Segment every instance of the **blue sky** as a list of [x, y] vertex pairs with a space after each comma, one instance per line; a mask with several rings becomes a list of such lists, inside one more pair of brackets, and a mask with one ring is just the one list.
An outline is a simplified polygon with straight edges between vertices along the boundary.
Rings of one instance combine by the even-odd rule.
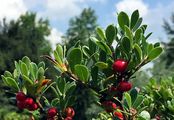
[[160, 41], [158, 40], [167, 41], [164, 31], [162, 27], [163, 21], [163, 19], [169, 20], [172, 12], [174, 12], [173, 7], [174, 9], [174, 0], [1, 0], [0, 9], [0, 19], [2, 20], [3, 17], [5, 17], [9, 20], [12, 19], [16, 19], [18, 18], [20, 14], [24, 14], [26, 11], [30, 11], [37, 12], [38, 16], [39, 17], [48, 18], [50, 22], [51, 26], [52, 29], [51, 34], [48, 38], [50, 40], [54, 47], [55, 43], [61, 42], [60, 36], [65, 33], [68, 27], [68, 22], [70, 18], [79, 14], [83, 9], [84, 8], [90, 7], [94, 9], [96, 12], [97, 17], [98, 15], [98, 24], [104, 28], [107, 27], [105, 26], [112, 23], [117, 24], [116, 17], [116, 13], [123, 10], [124, 11], [129, 13], [129, 14], [136, 9], [139, 9], [140, 13], [140, 14], [144, 19], [144, 23], [148, 24], [149, 26], [148, 32], [153, 32], [153, 34], [150, 39], [151, 42]]

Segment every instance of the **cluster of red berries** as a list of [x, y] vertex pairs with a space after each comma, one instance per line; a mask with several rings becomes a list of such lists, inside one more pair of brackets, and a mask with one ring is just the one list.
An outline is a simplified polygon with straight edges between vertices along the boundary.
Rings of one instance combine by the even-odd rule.
[[24, 93], [20, 91], [21, 92], [19, 92], [16, 94], [17, 106], [19, 109], [27, 109], [31, 111], [37, 110], [38, 108], [38, 104], [32, 99], [34, 98], [27, 97]]
[[105, 108], [106, 112], [113, 112], [114, 117], [120, 118], [119, 119], [119, 120], [123, 120], [123, 114], [119, 111], [117, 111], [121, 108], [114, 103], [115, 102], [109, 101], [105, 101], [103, 102], [102, 103], [103, 107]]
[[[57, 108], [53, 107], [51, 108], [49, 108], [47, 112], [47, 114], [48, 120], [54, 120], [54, 118], [58, 115], [58, 111]], [[73, 116], [74, 118], [75, 113], [74, 109], [72, 107], [68, 107], [64, 110], [66, 117], [64, 120], [72, 120]]]
[[67, 107], [65, 110], [66, 118], [63, 120], [72, 120], [73, 116], [74, 118], [75, 113], [74, 109], [71, 107]]
[[47, 114], [48, 119], [46, 120], [54, 120], [54, 119], [57, 115], [58, 113], [57, 108], [53, 107], [52, 107], [48, 109]]
[[[119, 59], [115, 60], [115, 61], [112, 66], [114, 72], [122, 74], [123, 73], [126, 71], [128, 64], [128, 62], [122, 59]], [[123, 92], [129, 91], [132, 87], [132, 84], [130, 82], [126, 81], [121, 81], [118, 85], [117, 90]]]

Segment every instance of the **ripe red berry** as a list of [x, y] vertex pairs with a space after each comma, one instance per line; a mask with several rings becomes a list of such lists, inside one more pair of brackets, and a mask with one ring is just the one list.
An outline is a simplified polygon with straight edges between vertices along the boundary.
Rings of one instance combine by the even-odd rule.
[[33, 111], [38, 109], [38, 107], [37, 103], [33, 102], [34, 103], [30, 106], [28, 106], [28, 110]]
[[30, 110], [32, 105], [34, 104], [34, 102], [33, 98], [26, 98], [25, 102], [23, 103], [25, 103], [25, 107]]
[[52, 118], [56, 116], [57, 114], [57, 109], [54, 107], [50, 108], [49, 108], [47, 112], [47, 114], [48, 118]]
[[118, 120], [123, 120], [123, 114], [120, 112], [116, 111], [115, 113], [114, 111], [114, 116], [118, 118], [120, 119]]
[[122, 73], [127, 69], [128, 63], [128, 62], [122, 59], [119, 59], [115, 60], [115, 61], [112, 66], [112, 67], [115, 73], [116, 72]]
[[17, 107], [22, 110], [23, 109], [25, 108], [25, 103], [22, 101], [18, 101], [17, 103]]
[[72, 118], [71, 117], [67, 117], [63, 120], [72, 120]]
[[121, 81], [123, 82], [120, 82], [117, 89], [120, 91], [124, 92], [128, 91], [132, 88], [132, 84], [131, 83], [126, 81]]
[[117, 105], [113, 102], [111, 101], [104, 101], [102, 104], [105, 109], [107, 112], [112, 112], [115, 108], [116, 110]]
[[20, 93], [19, 91], [16, 95], [16, 100], [19, 101], [25, 101], [26, 97], [26, 95], [24, 93], [20, 91]]
[[70, 118], [74, 117], [75, 113], [74, 109], [71, 107], [67, 107], [65, 110], [66, 116], [68, 117], [72, 117]]

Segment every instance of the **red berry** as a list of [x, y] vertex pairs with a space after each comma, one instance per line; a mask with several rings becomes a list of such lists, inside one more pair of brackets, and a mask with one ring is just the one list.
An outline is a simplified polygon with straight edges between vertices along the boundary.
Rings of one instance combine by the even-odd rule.
[[120, 82], [117, 89], [120, 91], [124, 92], [128, 91], [132, 88], [132, 84], [131, 83], [126, 81], [121, 81], [123, 82]]
[[115, 113], [114, 111], [114, 116], [118, 118], [120, 119], [118, 120], [123, 120], [123, 114], [120, 112], [116, 111]]
[[57, 109], [54, 107], [50, 108], [49, 108], [47, 112], [47, 116], [50, 118], [52, 118], [56, 116], [57, 114]]
[[114, 102], [110, 101], [104, 101], [102, 104], [107, 112], [111, 112], [115, 109], [116, 109], [117, 106]]
[[25, 107], [25, 103], [22, 101], [18, 101], [17, 103], [17, 107], [20, 109], [24, 109]]
[[31, 98], [26, 98], [25, 103], [25, 107], [28, 109], [30, 109], [33, 104], [34, 104], [34, 100]]
[[19, 101], [24, 101], [26, 99], [26, 95], [22, 92], [21, 91], [17, 93], [16, 96], [16, 100]]
[[72, 118], [71, 117], [67, 117], [63, 120], [72, 120]]
[[66, 115], [68, 117], [72, 117], [70, 118], [74, 117], [75, 113], [74, 109], [72, 107], [68, 107], [65, 109]]
[[28, 110], [33, 111], [38, 109], [38, 107], [37, 103], [34, 102], [31, 106], [28, 107]]
[[128, 62], [122, 59], [119, 59], [115, 60], [115, 61], [112, 66], [112, 67], [115, 73], [116, 72], [123, 73], [126, 69], [128, 65]]

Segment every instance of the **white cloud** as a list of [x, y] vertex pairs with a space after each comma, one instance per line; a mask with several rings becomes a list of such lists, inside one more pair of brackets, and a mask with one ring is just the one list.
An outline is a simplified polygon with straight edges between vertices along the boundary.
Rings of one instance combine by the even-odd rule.
[[21, 14], [25, 13], [27, 9], [23, 1], [24, 0], [1, 0], [0, 3], [1, 1], [0, 6], [0, 20], [2, 20], [5, 16], [7, 20], [14, 19], [18, 18]]
[[56, 49], [56, 44], [59, 43], [63, 42], [61, 40], [61, 36], [64, 34], [62, 33], [55, 28], [52, 28], [51, 31], [51, 33], [47, 38], [50, 42], [54, 51], [55, 47]]
[[143, 2], [142, 0], [122, 0], [119, 2], [115, 4], [117, 5], [115, 5], [118, 12], [123, 11], [124, 11], [129, 14], [131, 14], [134, 10], [138, 9], [141, 15], [143, 16], [147, 15], [148, 11], [148, 5]]

